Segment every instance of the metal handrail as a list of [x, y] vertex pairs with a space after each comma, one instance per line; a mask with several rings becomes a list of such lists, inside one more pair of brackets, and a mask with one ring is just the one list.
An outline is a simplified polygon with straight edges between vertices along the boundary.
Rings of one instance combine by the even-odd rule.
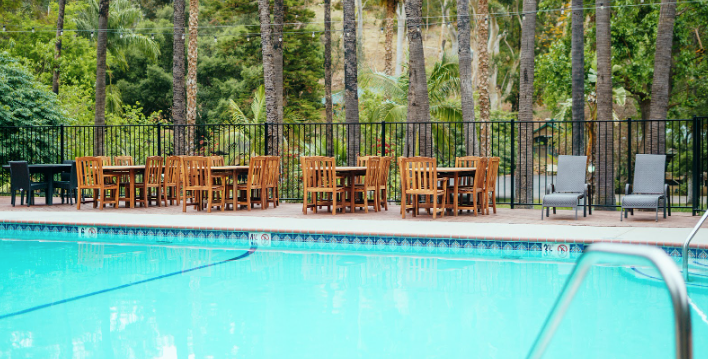
[[676, 352], [676, 359], [692, 359], [692, 334], [689, 305], [686, 285], [674, 261], [662, 250], [656, 247], [624, 244], [598, 243], [589, 246], [579, 260], [547, 318], [526, 359], [537, 359], [541, 358], [563, 318], [582, 282], [591, 267], [596, 264], [610, 264], [627, 263], [629, 259], [635, 260], [640, 259], [644, 262], [652, 265], [658, 270], [667, 286], [670, 295], [674, 313]]
[[707, 210], [700, 219], [687, 238], [684, 243], [682, 249], [682, 269], [685, 281], [688, 282], [689, 280], [688, 264], [689, 260], [689, 245], [692, 240], [702, 225], [708, 217], [708, 210]]

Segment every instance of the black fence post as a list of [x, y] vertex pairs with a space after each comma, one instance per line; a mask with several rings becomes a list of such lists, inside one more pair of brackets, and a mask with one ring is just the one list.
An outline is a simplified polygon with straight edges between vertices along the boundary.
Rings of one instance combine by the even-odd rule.
[[510, 189], [511, 187], [510, 209], [514, 209], [515, 205], [514, 202], [515, 192], [514, 194], [515, 186], [515, 168], [516, 170], [515, 161], [515, 121], [512, 117], [511, 122], [511, 178]]
[[627, 118], [627, 159], [627, 180], [629, 183], [632, 176], [632, 147], [632, 120], [631, 118]]
[[693, 129], [693, 150], [692, 173], [692, 215], [696, 215], [700, 209], [700, 178], [702, 174], [700, 168], [700, 130], [698, 120], [698, 118], [694, 115], [692, 119]]
[[263, 124], [264, 126], [264, 155], [267, 156], [269, 155], [269, 140], [268, 131], [269, 131], [268, 127], [268, 123], [267, 122]]
[[381, 123], [381, 147], [380, 154], [381, 156], [385, 156], [386, 138], [386, 123], [387, 122], [383, 121]]
[[157, 156], [162, 156], [162, 141], [161, 124], [158, 122], [156, 126], [157, 132]]
[[62, 163], [65, 159], [65, 128], [64, 124], [61, 124], [60, 127], [60, 140], [59, 138], [60, 144], [60, 149], [59, 162]]

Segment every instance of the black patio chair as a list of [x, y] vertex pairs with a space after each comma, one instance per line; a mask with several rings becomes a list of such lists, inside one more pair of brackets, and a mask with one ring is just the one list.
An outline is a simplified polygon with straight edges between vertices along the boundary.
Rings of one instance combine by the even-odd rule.
[[54, 182], [56, 188], [60, 189], [61, 191], [62, 204], [65, 203], [65, 197], [67, 200], [68, 204], [72, 204], [72, 199], [76, 200], [77, 196], [77, 190], [78, 184], [77, 175], [76, 164], [75, 160], [65, 160], [61, 163], [67, 164], [71, 164], [71, 168], [70, 172], [61, 172], [61, 180]]
[[[11, 181], [11, 202], [12, 206], [15, 206], [15, 197], [16, 191], [20, 192], [21, 205], [24, 205], [25, 192], [27, 199], [27, 207], [34, 203], [34, 191], [37, 190], [44, 189], [46, 194], [48, 190], [48, 182], [33, 182], [31, 179], [28, 165], [26, 161], [10, 161]], [[52, 195], [47, 193], [46, 195]]]

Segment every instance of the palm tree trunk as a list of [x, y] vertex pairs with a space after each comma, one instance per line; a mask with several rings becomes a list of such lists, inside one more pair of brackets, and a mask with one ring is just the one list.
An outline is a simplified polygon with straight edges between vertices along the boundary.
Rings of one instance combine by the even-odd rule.
[[332, 50], [331, 35], [331, 0], [324, 0], [324, 24], [325, 52], [324, 56], [325, 84], [325, 105], [327, 128], [326, 134], [327, 152], [327, 156], [333, 156], [333, 132], [331, 122], [332, 124], [332, 59], [331, 54]]
[[347, 141], [348, 145], [347, 162], [350, 165], [356, 165], [356, 157], [359, 152], [359, 126], [357, 70], [357, 22], [355, 16], [355, 0], [343, 0], [343, 21], [345, 61], [345, 122], [347, 126]]
[[[615, 205], [614, 184], [614, 173], [613, 134], [614, 130], [613, 117], [613, 110], [611, 62], [611, 39], [610, 8], [603, 2], [606, 0], [601, 0], [596, 9], [596, 43], [597, 65], [597, 81], [596, 85], [597, 101], [597, 125], [596, 158], [594, 162], [596, 171], [597, 204], [611, 206]], [[614, 209], [603, 207], [597, 207], [601, 209]]]
[[198, 44], [198, 24], [199, 0], [189, 0], [190, 5], [189, 12], [189, 36], [188, 59], [188, 74], [186, 83], [187, 87], [187, 124], [193, 126], [189, 132], [187, 150], [190, 154], [193, 153], [195, 144], [195, 129], [197, 113], [197, 66]]
[[[518, 141], [519, 153], [517, 157], [516, 176], [516, 202], [521, 203], [533, 203], [533, 150], [532, 146], [533, 136], [533, 102], [535, 59], [535, 45], [536, 0], [524, 0], [523, 4], [522, 31], [521, 37], [519, 107], [519, 137]], [[531, 208], [528, 206], [517, 206], [521, 208]]]
[[458, 48], [459, 64], [460, 88], [461, 104], [466, 153], [469, 155], [475, 155], [478, 153], [477, 144], [477, 136], [475, 123], [474, 102], [472, 78], [472, 61], [470, 43], [470, 29], [469, 0], [457, 0], [457, 13], [458, 18], [457, 23], [459, 44]]
[[[274, 59], [274, 47], [272, 41], [271, 23], [268, 0], [258, 0], [262, 51], [264, 75], [264, 84], [266, 100], [266, 122], [269, 124], [278, 124], [277, 101]], [[266, 135], [266, 140], [269, 148], [277, 150], [277, 139], [275, 126], [268, 126], [268, 132]]]
[[408, 93], [408, 98], [407, 121], [415, 123], [415, 131], [409, 133], [407, 137], [406, 150], [407, 155], [411, 156], [415, 154], [415, 142], [413, 136], [417, 135], [419, 146], [419, 154], [423, 156], [433, 156], [431, 125], [427, 81], [425, 70], [425, 62], [421, 28], [422, 26], [422, 0], [407, 0], [406, 5], [407, 28], [409, 45], [409, 78], [410, 83]]
[[[668, 113], [668, 104], [670, 92], [671, 71], [672, 61], [672, 44], [676, 11], [676, 0], [667, 0], [662, 2], [659, 19], [656, 42], [650, 112], [650, 120], [666, 120]], [[661, 121], [652, 121], [650, 133], [650, 153], [657, 154], [661, 154], [665, 153], [665, 122]]]
[[174, 127], [174, 153], [177, 155], [182, 155], [186, 153], [185, 142], [185, 104], [186, 100], [185, 87], [185, 55], [184, 24], [185, 0], [174, 0], [174, 24], [173, 47], [173, 101], [172, 114]]
[[386, 3], [385, 35], [385, 62], [384, 73], [387, 75], [394, 75], [393, 52], [393, 48], [394, 22], [394, 18], [396, 14], [396, 0], [387, 0]]
[[571, 39], [572, 71], [572, 151], [573, 155], [581, 156], [585, 154], [584, 111], [585, 106], [584, 99], [584, 30], [583, 25], [584, 19], [583, 0], [572, 0], [572, 37]]
[[398, 20], [397, 31], [397, 47], [395, 69], [395, 76], [400, 76], [402, 72], [402, 65], [404, 52], [403, 47], [404, 47], [405, 33], [405, 24], [406, 20], [404, 6], [404, 2], [399, 2], [398, 5], [397, 16]]
[[490, 111], [489, 84], [488, 85], [489, 73], [488, 44], [489, 18], [488, 0], [479, 0], [478, 7], [478, 11], [481, 21], [478, 22], [477, 42], [478, 50], [478, 81], [479, 101], [480, 119], [483, 123], [481, 127], [482, 134], [481, 137], [481, 153], [485, 156], [489, 155], [489, 149], [490, 135], [489, 131]]
[[57, 38], [55, 44], [55, 66], [53, 76], [52, 90], [55, 94], [59, 95], [59, 60], [61, 56], [62, 39], [64, 19], [65, 7], [65, 0], [59, 0], [58, 3], [59, 8], [58, 9], [57, 27], [56, 36]]
[[357, 49], [358, 53], [357, 55], [358, 61], [363, 63], [365, 61], [364, 44], [363, 38], [364, 34], [363, 23], [363, 5], [362, 0], [355, 0], [356, 9], [357, 29]]
[[284, 0], [274, 0], [273, 13], [273, 22], [274, 22], [272, 39], [274, 47], [274, 68], [276, 95], [277, 105], [278, 123], [282, 123], [284, 115], [284, 91], [283, 56], [283, 50], [285, 41], [283, 32], [284, 12]]
[[99, 17], [97, 33], [97, 64], [96, 87], [95, 112], [95, 120], [94, 155], [99, 156], [104, 154], [104, 135], [105, 117], [106, 95], [106, 63], [107, 41], [107, 30], [110, 0], [100, 0], [99, 7]]

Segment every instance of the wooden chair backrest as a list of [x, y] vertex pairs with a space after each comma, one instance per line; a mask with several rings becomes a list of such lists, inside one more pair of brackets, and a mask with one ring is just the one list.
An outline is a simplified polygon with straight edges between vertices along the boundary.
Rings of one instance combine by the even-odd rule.
[[466, 156], [462, 157], [457, 157], [455, 160], [455, 167], [477, 167], [479, 162], [484, 157], [474, 156]]
[[255, 156], [250, 158], [248, 175], [247, 176], [247, 182], [252, 186], [258, 186], [262, 185], [266, 174], [268, 158], [265, 156]]
[[134, 162], [132, 156], [115, 156], [114, 158], [114, 162], [116, 166], [130, 166], [134, 165]]
[[366, 166], [369, 159], [373, 157], [378, 157], [376, 156], [357, 156], [357, 160], [356, 162], [358, 167], [362, 167]]
[[263, 186], [269, 188], [276, 187], [279, 181], [280, 175], [280, 156], [267, 156], [265, 175], [264, 182]]
[[210, 180], [210, 172], [211, 164], [209, 158], [198, 156], [186, 156], [182, 158], [184, 174], [183, 178], [184, 182], [184, 187], [188, 189], [191, 188], [206, 187]]
[[402, 161], [403, 169], [403, 177], [407, 191], [413, 191], [427, 193], [435, 193], [437, 190], [437, 166], [435, 158], [425, 157], [416, 157], [414, 158], [407, 158]]
[[373, 156], [366, 161], [366, 172], [364, 181], [364, 185], [367, 187], [377, 186], [379, 179], [380, 164], [381, 158]]
[[143, 180], [146, 185], [160, 185], [162, 181], [162, 174], [163, 158], [160, 156], [151, 156], [146, 158], [145, 172]]
[[223, 156], [209, 156], [210, 162], [211, 160], [211, 165], [212, 167], [219, 166], [224, 166], [225, 164]]
[[99, 188], [104, 185], [103, 178], [103, 166], [101, 158], [97, 157], [76, 157], [77, 181], [79, 188]]
[[397, 159], [399, 172], [400, 182], [402, 192], [406, 191], [407, 187], [405, 187], [406, 183], [404, 169], [404, 162], [409, 158], [405, 157], [398, 157]]
[[112, 165], [111, 160], [112, 159], [108, 156], [97, 156], [101, 161], [102, 162], [102, 166], [110, 166]]
[[486, 175], [487, 165], [488, 159], [482, 157], [477, 163], [476, 170], [474, 178], [474, 189], [483, 189], [486, 181]]
[[305, 179], [307, 188], [312, 188], [335, 189], [337, 185], [335, 162], [335, 158], [331, 157], [322, 157], [319, 156], [315, 157], [304, 157], [304, 170], [306, 174]]
[[485, 183], [485, 187], [487, 191], [495, 190], [497, 181], [499, 164], [500, 162], [500, 157], [492, 157], [488, 159], [487, 170], [487, 174]]
[[390, 170], [390, 166], [392, 159], [391, 157], [381, 157], [379, 163], [378, 184], [380, 186], [389, 184], [388, 183], [389, 174]]
[[180, 180], [181, 168], [181, 158], [178, 156], [171, 156], [167, 157], [164, 169], [164, 180], [165, 184], [172, 185], [178, 184]]

